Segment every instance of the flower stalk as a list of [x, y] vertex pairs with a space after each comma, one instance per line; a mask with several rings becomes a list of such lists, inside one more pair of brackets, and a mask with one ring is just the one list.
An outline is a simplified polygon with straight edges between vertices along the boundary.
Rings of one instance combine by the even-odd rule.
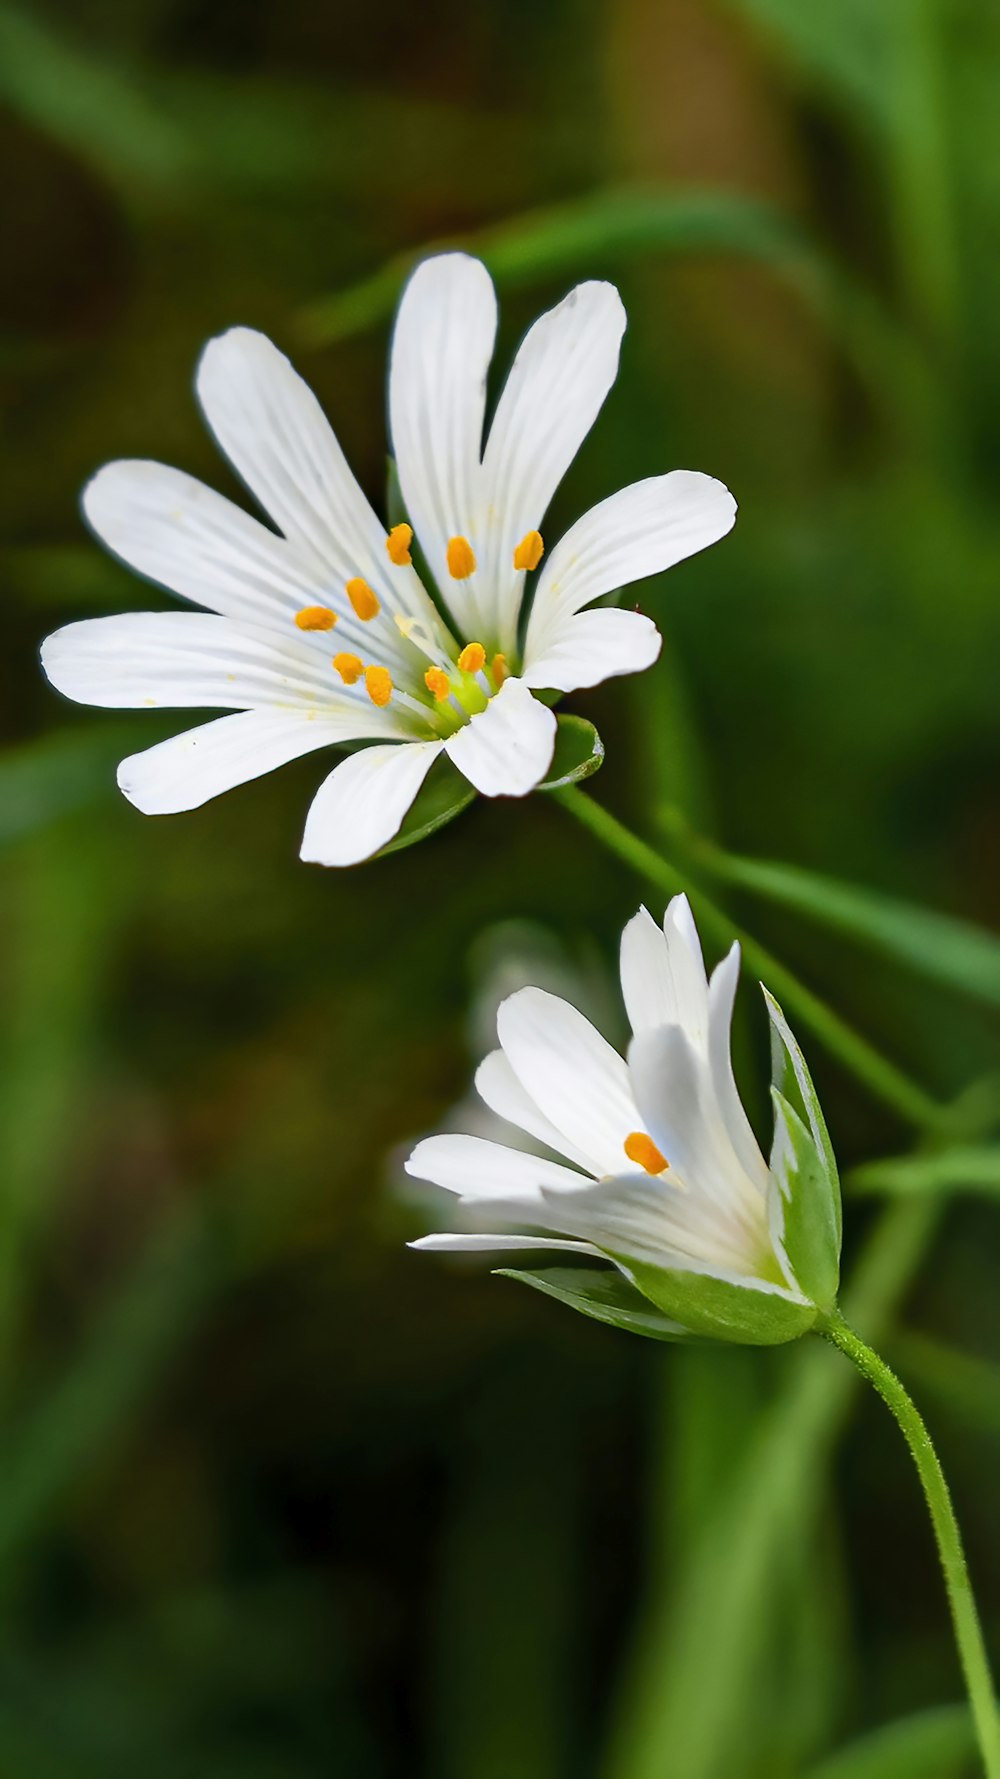
[[898, 1423], [913, 1457], [927, 1503], [945, 1579], [955, 1634], [987, 1779], [1000, 1779], [1000, 1720], [993, 1681], [959, 1527], [947, 1482], [925, 1423], [910, 1396], [891, 1368], [850, 1327], [836, 1308], [816, 1321], [816, 1332], [841, 1351], [876, 1390]]

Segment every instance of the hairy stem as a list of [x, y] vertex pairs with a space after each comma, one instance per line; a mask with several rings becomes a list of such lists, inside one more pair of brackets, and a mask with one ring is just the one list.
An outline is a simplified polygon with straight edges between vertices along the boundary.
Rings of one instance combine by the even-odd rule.
[[925, 1424], [902, 1383], [880, 1357], [848, 1325], [837, 1310], [817, 1324], [817, 1332], [846, 1355], [880, 1395], [900, 1427], [914, 1459], [930, 1515], [947, 1588], [954, 1629], [987, 1779], [1000, 1779], [1000, 1722], [992, 1677], [960, 1533], [948, 1486]]

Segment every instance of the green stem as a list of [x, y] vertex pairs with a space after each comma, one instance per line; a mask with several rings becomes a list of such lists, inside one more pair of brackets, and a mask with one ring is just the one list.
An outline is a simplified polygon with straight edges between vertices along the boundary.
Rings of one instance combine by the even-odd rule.
[[816, 1326], [819, 1334], [845, 1354], [877, 1391], [897, 1421], [911, 1451], [928, 1506], [947, 1587], [955, 1634], [987, 1779], [1000, 1779], [1000, 1720], [990, 1668], [959, 1529], [946, 1479], [924, 1422], [904, 1387], [884, 1361], [854, 1332], [836, 1309]]
[[550, 794], [605, 847], [639, 875], [671, 896], [684, 891], [696, 901], [702, 929], [725, 945], [739, 939], [746, 963], [788, 1009], [793, 1010], [845, 1067], [865, 1083], [873, 1093], [909, 1123], [931, 1132], [950, 1129], [951, 1113], [870, 1045], [777, 959], [729, 919], [727, 915], [669, 861], [574, 785], [555, 791]]

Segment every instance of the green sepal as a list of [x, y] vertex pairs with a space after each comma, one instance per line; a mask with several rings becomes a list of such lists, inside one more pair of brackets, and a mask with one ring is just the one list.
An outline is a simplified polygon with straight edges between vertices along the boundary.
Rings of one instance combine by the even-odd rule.
[[594, 725], [584, 718], [571, 714], [560, 714], [557, 718], [557, 730], [552, 761], [546, 775], [537, 788], [541, 790], [553, 790], [587, 779], [600, 768], [605, 758], [604, 745]]
[[[831, 1303], [836, 1293], [842, 1235], [841, 1195], [837, 1165], [823, 1114], [805, 1058], [778, 1004], [765, 988], [764, 993], [771, 1024], [772, 1042], [772, 1088], [803, 1126], [794, 1163], [797, 1179], [791, 1191], [782, 1176], [787, 1133], [777, 1115], [770, 1165], [782, 1189], [785, 1211], [785, 1250], [794, 1274], [804, 1292], [813, 1293], [804, 1275], [817, 1270], [823, 1291]], [[813, 1164], [803, 1173], [802, 1138], [813, 1148]], [[794, 1202], [802, 1194], [801, 1207]]]
[[660, 1268], [621, 1257], [640, 1292], [669, 1319], [685, 1328], [693, 1336], [744, 1344], [761, 1345], [781, 1344], [804, 1335], [816, 1322], [818, 1311], [812, 1303], [800, 1303], [783, 1295], [688, 1270]]
[[617, 1270], [573, 1268], [525, 1269], [495, 1268], [496, 1276], [515, 1279], [602, 1323], [660, 1341], [674, 1341], [687, 1339], [687, 1331], [682, 1326], [667, 1319]]
[[463, 811], [474, 799], [476, 792], [467, 779], [458, 772], [447, 757], [442, 755], [434, 763], [395, 837], [378, 851], [375, 857], [383, 857], [421, 841], [434, 833]]
[[774, 1108], [774, 1139], [769, 1167], [774, 1184], [772, 1190], [780, 1195], [782, 1214], [781, 1240], [796, 1282], [801, 1292], [825, 1312], [834, 1306], [839, 1284], [840, 1229], [839, 1224], [839, 1192], [831, 1193], [828, 1173], [808, 1127], [778, 1088], [772, 1086], [771, 1095]]

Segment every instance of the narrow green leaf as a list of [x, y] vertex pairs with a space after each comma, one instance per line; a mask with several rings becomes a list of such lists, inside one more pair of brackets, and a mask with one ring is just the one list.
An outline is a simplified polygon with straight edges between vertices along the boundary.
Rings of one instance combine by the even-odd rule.
[[968, 1191], [993, 1196], [1000, 1194], [1000, 1145], [959, 1146], [925, 1155], [893, 1157], [866, 1163], [851, 1170], [848, 1183], [856, 1191], [905, 1196]]
[[782, 1197], [784, 1246], [799, 1289], [824, 1311], [832, 1307], [837, 1297], [841, 1240], [839, 1186], [835, 1175], [832, 1179], [809, 1130], [781, 1092], [772, 1087], [776, 1131], [769, 1165]]
[[687, 1337], [684, 1329], [664, 1316], [616, 1270], [562, 1268], [534, 1269], [495, 1268], [496, 1276], [515, 1279], [602, 1323], [658, 1340], [673, 1341]]
[[557, 718], [557, 732], [552, 762], [545, 778], [537, 788], [544, 790], [554, 790], [588, 778], [600, 769], [605, 757], [604, 745], [593, 724], [586, 719], [572, 714], [560, 714]]
[[126, 169], [133, 179], [160, 183], [173, 181], [189, 169], [194, 157], [181, 120], [170, 117], [132, 75], [89, 50], [83, 37], [75, 41], [49, 28], [37, 10], [0, 4], [0, 90], [6, 103], [35, 127], [47, 132], [73, 152], [114, 175]]
[[884, 1726], [856, 1740], [810, 1770], [805, 1779], [963, 1779], [969, 1771], [968, 1763], [976, 1747], [969, 1711], [965, 1705], [946, 1705], [923, 1711]]
[[[773, 265], [790, 281], [814, 294], [825, 281], [819, 254], [776, 209], [744, 197], [711, 190], [665, 191], [646, 187], [607, 190], [567, 204], [530, 213], [504, 225], [465, 236], [460, 244], [482, 258], [499, 283], [511, 287], [592, 266], [596, 255], [603, 263], [658, 251], [692, 254], [733, 253]], [[371, 277], [306, 309], [299, 317], [299, 333], [309, 344], [318, 345], [349, 338], [390, 318], [405, 280], [420, 258], [456, 242], [438, 241], [392, 259]]]
[[879, 891], [783, 863], [740, 857], [688, 836], [693, 859], [714, 877], [744, 889], [762, 899], [801, 913], [879, 954], [899, 962], [927, 978], [994, 1006], [1000, 1006], [1000, 937], [971, 923], [906, 901]]
[[473, 800], [476, 793], [470, 783], [457, 770], [446, 757], [442, 756], [434, 764], [395, 838], [374, 856], [383, 857], [401, 850], [427, 838], [460, 814]]

